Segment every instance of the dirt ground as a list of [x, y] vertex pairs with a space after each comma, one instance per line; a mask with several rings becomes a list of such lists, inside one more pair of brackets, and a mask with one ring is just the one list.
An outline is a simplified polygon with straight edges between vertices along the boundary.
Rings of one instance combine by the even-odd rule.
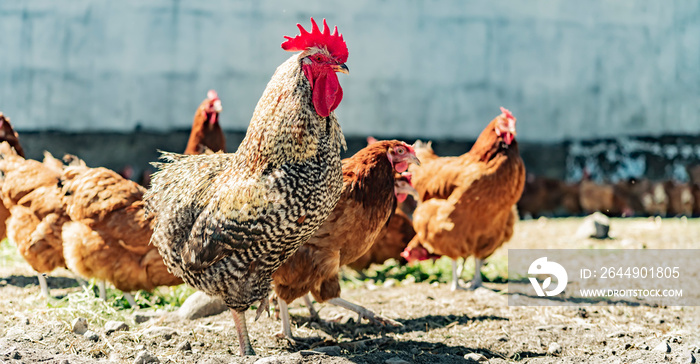
[[[109, 333], [105, 330], [105, 318], [89, 310], [74, 312], [41, 298], [30, 268], [24, 262], [0, 267], [0, 363], [82, 363], [103, 362], [126, 363], [146, 362], [144, 353], [164, 363], [468, 363], [466, 355], [477, 353], [487, 363], [692, 363], [692, 356], [700, 359], [700, 309], [696, 307], [664, 307], [595, 305], [582, 307], [508, 307], [507, 284], [485, 283], [490, 289], [451, 292], [447, 284], [397, 282], [391, 281], [382, 285], [366, 284], [362, 287], [343, 290], [343, 297], [404, 324], [398, 328], [377, 327], [365, 322], [358, 324], [353, 313], [325, 304], [316, 306], [325, 322], [309, 322], [307, 310], [299, 300], [291, 306], [294, 334], [301, 339], [295, 345], [274, 336], [280, 330], [280, 322], [265, 315], [253, 323], [254, 311], [248, 313], [250, 335], [258, 356], [242, 358], [237, 355], [237, 335], [229, 312], [188, 322], [169, 312], [138, 312], [128, 309], [110, 313], [128, 324], [128, 330]], [[595, 247], [700, 249], [700, 220], [665, 219], [660, 222], [644, 219], [613, 219], [611, 230], [612, 239], [598, 241], [575, 235], [581, 219], [542, 220], [518, 222], [513, 240], [495, 253], [492, 260], [504, 259], [509, 248], [588, 248]], [[69, 272], [56, 272], [51, 275], [68, 277], [51, 280], [53, 296], [79, 290]], [[86, 318], [95, 335], [93, 339], [71, 332], [71, 321], [78, 316]], [[153, 318], [141, 323], [143, 315]]]

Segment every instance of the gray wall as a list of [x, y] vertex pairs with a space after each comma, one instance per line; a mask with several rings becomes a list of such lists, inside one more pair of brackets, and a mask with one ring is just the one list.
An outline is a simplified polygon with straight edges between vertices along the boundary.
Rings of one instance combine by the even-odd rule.
[[290, 55], [279, 47], [284, 35], [296, 35], [296, 21], [308, 27], [310, 15], [337, 25], [348, 43], [350, 76], [340, 75], [346, 96], [337, 111], [346, 134], [353, 136], [375, 135], [432, 138], [473, 139], [498, 111], [498, 106], [508, 106], [517, 117], [520, 140], [556, 142], [566, 139], [613, 137], [624, 135], [698, 134], [700, 109], [700, 0], [620, 0], [562, 1], [485, 0], [481, 1], [446, 0], [260, 1], [150, 1], [28, 0], [24, 1], [0, 1], [0, 109], [10, 116], [19, 130], [102, 131], [131, 132], [136, 126], [163, 131], [189, 128], [193, 112], [210, 87], [218, 90], [224, 105], [222, 122], [227, 130], [244, 130], [258, 99], [275, 68]]

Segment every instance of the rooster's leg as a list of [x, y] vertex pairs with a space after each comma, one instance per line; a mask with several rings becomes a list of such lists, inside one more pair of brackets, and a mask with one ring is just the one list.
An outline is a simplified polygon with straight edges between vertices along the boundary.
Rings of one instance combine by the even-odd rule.
[[233, 315], [235, 326], [237, 330], [239, 342], [240, 354], [241, 356], [252, 355], [256, 355], [251, 345], [247, 330], [245, 314], [245, 310], [239, 312], [231, 309]]
[[136, 303], [134, 298], [131, 294], [127, 292], [123, 292], [124, 296], [124, 297], [130, 305], [131, 308], [137, 308]]
[[366, 318], [371, 322], [375, 324], [381, 325], [400, 326], [404, 326], [398, 322], [391, 319], [382, 317], [383, 316], [378, 315], [364, 307], [350, 302], [338, 297], [339, 298], [334, 298], [328, 301], [330, 303], [337, 306], [342, 307], [355, 312], [362, 318]]
[[319, 318], [318, 312], [314, 307], [309, 293], [307, 293], [304, 297], [305, 304], [307, 305], [312, 320], [313, 319], [318, 320]]
[[44, 273], [38, 273], [38, 277], [41, 293], [43, 297], [50, 298], [48, 286], [46, 279], [46, 274]]
[[483, 265], [483, 260], [475, 257], [475, 267], [474, 276], [471, 282], [470, 283], [469, 288], [470, 290], [474, 290], [480, 287], [483, 287], [482, 282], [481, 273], [481, 269]]
[[101, 280], [98, 284], [99, 292], [99, 296], [102, 300], [106, 300], [106, 289], [105, 284], [106, 284], [104, 280]]

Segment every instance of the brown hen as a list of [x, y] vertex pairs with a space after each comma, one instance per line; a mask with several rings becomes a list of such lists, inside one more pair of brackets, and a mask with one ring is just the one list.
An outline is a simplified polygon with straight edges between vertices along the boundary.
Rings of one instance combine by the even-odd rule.
[[190, 135], [184, 154], [189, 155], [193, 155], [204, 154], [208, 152], [226, 152], [226, 146], [225, 136], [222, 130], [219, 120], [219, 116], [222, 109], [222, 105], [220, 100], [216, 91], [210, 90], [207, 94], [207, 98], [200, 104], [195, 113]]
[[59, 267], [65, 267], [65, 262], [63, 258], [61, 234], [63, 224], [70, 219], [65, 213], [61, 201], [60, 189], [58, 185], [61, 170], [56, 169], [53, 157], [47, 156], [47, 163], [23, 159], [6, 141], [0, 144], [0, 173], [2, 181], [2, 198], [3, 206], [7, 207], [10, 214], [6, 222], [8, 238], [16, 244], [21, 255], [38, 273], [42, 295], [49, 296], [48, 287], [42, 273], [48, 273]]
[[[164, 285], [168, 286], [181, 284], [182, 280], [168, 272], [164, 263], [156, 248], [149, 244], [152, 232], [152, 219], [145, 217], [143, 195], [146, 190], [135, 182], [125, 179], [115, 172], [104, 168], [67, 167], [61, 177], [63, 203], [65, 210], [71, 221], [64, 224], [62, 233], [63, 245], [63, 254], [68, 268], [84, 277], [110, 281], [117, 289], [127, 292], [137, 290], [151, 290], [156, 287]], [[130, 295], [125, 295], [134, 308], [135, 304]]]
[[377, 142], [365, 147], [350, 158], [343, 160], [343, 190], [339, 202], [324, 224], [309, 241], [301, 247], [272, 275], [274, 282], [274, 289], [280, 305], [284, 335], [292, 338], [287, 305], [296, 299], [310, 292], [318, 302], [328, 302], [352, 310], [376, 323], [397, 324], [393, 321], [385, 319], [362, 307], [341, 299], [338, 273], [341, 266], [353, 262], [367, 252], [397, 206], [396, 194], [407, 194], [407, 190], [395, 190], [395, 172], [405, 172], [409, 163], [418, 163], [413, 148], [399, 140]]
[[[426, 254], [414, 254], [411, 250], [424, 249], [433, 254], [446, 255], [453, 259], [453, 271], [452, 290], [462, 288], [459, 284], [457, 258], [475, 256], [476, 270], [470, 288], [474, 289], [482, 285], [480, 271], [483, 260], [512, 237], [514, 224], [517, 218], [514, 206], [521, 196], [525, 180], [525, 168], [515, 140], [515, 119], [508, 110], [501, 108], [502, 113], [490, 122], [482, 132], [469, 152], [459, 157], [443, 157], [425, 161], [420, 167], [416, 167], [413, 176], [413, 183], [422, 200], [413, 214], [413, 224], [416, 234], [403, 256], [409, 258]], [[430, 155], [433, 151], [417, 151], [417, 155]]]
[[[386, 260], [391, 259], [402, 260], [401, 254], [415, 235], [410, 217], [398, 206], [386, 225], [382, 228], [374, 242], [368, 251], [359, 258], [352, 262], [346, 265], [358, 272], [368, 268], [372, 264], [383, 264]], [[399, 203], [405, 201], [407, 195], [411, 195], [418, 199], [416, 191], [411, 184], [409, 176], [408, 178], [405, 173], [396, 177], [395, 184], [395, 188], [397, 199]]]

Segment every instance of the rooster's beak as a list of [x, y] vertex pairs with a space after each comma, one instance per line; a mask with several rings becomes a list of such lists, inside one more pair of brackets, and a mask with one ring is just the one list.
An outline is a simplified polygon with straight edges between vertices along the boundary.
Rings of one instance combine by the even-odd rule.
[[344, 64], [341, 64], [337, 65], [333, 65], [331, 66], [334, 71], [337, 72], [348, 74], [349, 74], [349, 70], [347, 66]]

